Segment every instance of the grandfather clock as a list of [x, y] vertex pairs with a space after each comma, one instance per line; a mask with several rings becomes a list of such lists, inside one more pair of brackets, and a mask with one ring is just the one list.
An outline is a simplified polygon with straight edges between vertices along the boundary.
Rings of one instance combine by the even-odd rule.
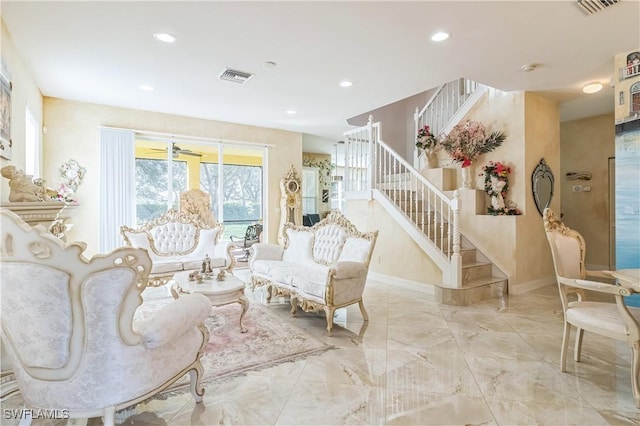
[[301, 178], [292, 164], [289, 171], [280, 181], [281, 199], [280, 203], [281, 211], [281, 219], [278, 234], [278, 241], [281, 245], [284, 244], [284, 236], [283, 232], [285, 223], [291, 222], [297, 225], [301, 225], [301, 209], [302, 205], [301, 198]]

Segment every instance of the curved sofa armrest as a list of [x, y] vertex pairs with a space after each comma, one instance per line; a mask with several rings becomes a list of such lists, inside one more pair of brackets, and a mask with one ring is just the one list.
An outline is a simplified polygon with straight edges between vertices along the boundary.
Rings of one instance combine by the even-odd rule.
[[284, 248], [276, 244], [264, 243], [256, 243], [251, 246], [252, 254], [250, 262], [251, 263], [256, 260], [282, 260]]
[[348, 261], [343, 262], [337, 262], [333, 267], [330, 272], [334, 277], [334, 278], [339, 280], [342, 279], [366, 277], [367, 272], [368, 268], [364, 263]]
[[211, 310], [211, 305], [209, 299], [205, 296], [201, 294], [190, 294], [173, 301], [158, 311], [140, 326], [140, 333], [142, 337], [142, 342], [144, 346], [151, 349], [159, 347], [174, 340], [178, 337], [203, 323], [209, 315]]

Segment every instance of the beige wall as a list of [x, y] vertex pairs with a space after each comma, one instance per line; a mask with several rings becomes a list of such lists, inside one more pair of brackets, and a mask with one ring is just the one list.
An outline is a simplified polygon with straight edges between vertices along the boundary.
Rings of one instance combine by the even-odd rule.
[[143, 111], [76, 102], [54, 98], [45, 98], [44, 103], [46, 134], [44, 138], [44, 177], [50, 182], [57, 182], [57, 168], [71, 157], [87, 168], [86, 178], [76, 194], [80, 205], [71, 221], [74, 225], [69, 234], [69, 240], [85, 240], [88, 245], [87, 252], [92, 255], [99, 249], [99, 238], [97, 230], [99, 223], [99, 172], [100, 168], [98, 127], [104, 126], [135, 129], [139, 130], [261, 143], [276, 145], [269, 149], [267, 165], [269, 176], [266, 212], [269, 231], [269, 241], [275, 242], [280, 216], [279, 203], [280, 199], [279, 180], [288, 170], [292, 163], [300, 171], [302, 161], [301, 134], [285, 131]]
[[[559, 211], [559, 198], [558, 182], [560, 170], [559, 125], [558, 105], [532, 93], [513, 92], [508, 93], [490, 88], [487, 93], [468, 114], [465, 119], [483, 122], [490, 131], [500, 130], [506, 134], [506, 141], [493, 152], [480, 156], [472, 167], [476, 191], [461, 190], [463, 213], [461, 217], [462, 233], [509, 277], [510, 291], [517, 291], [518, 287], [550, 281], [553, 276], [553, 266], [542, 223], [542, 219], [534, 205], [531, 187], [531, 173], [542, 157], [555, 172], [556, 182], [552, 207]], [[485, 207], [489, 201], [483, 189], [482, 167], [490, 161], [500, 161], [510, 166], [508, 199], [515, 202], [523, 214], [515, 217], [486, 215]], [[457, 187], [461, 186], [460, 166], [455, 165], [458, 183]], [[450, 161], [444, 152], [439, 154], [445, 163]], [[469, 214], [476, 210], [478, 205], [478, 215]], [[499, 238], [487, 238], [494, 235]]]
[[[608, 114], [584, 119], [565, 122], [561, 124], [561, 169], [559, 178], [562, 203], [561, 207], [564, 224], [582, 233], [587, 246], [586, 263], [594, 269], [607, 269], [615, 266], [609, 265], [609, 228], [610, 224], [609, 211], [609, 180], [608, 159], [615, 156], [614, 114]], [[565, 177], [567, 172], [588, 172], [592, 174], [592, 179], [588, 181], [578, 180], [567, 180]], [[572, 192], [572, 185], [591, 186], [591, 192]]]
[[378, 230], [379, 234], [370, 264], [370, 271], [411, 281], [433, 285], [442, 282], [442, 275], [440, 270], [437, 266], [416, 244], [413, 240], [377, 201], [359, 200], [351, 200], [347, 202], [345, 215], [360, 231], [365, 232]]
[[370, 115], [373, 116], [373, 121], [382, 123], [381, 139], [412, 165], [415, 146], [415, 123], [414, 114], [416, 108], [422, 109], [435, 91], [437, 89], [431, 89], [401, 100], [359, 115], [348, 120], [349, 124], [360, 126], [366, 125]]
[[[0, 158], [0, 168], [12, 164], [24, 170], [25, 164], [25, 145], [26, 115], [25, 111], [27, 107], [38, 122], [42, 123], [43, 105], [42, 95], [16, 49], [10, 36], [2, 20], [1, 25], [1, 45], [2, 58], [11, 76], [12, 89], [11, 98], [11, 136], [13, 143], [11, 160]], [[1, 178], [2, 182], [0, 188], [2, 202], [8, 202], [8, 180]]]
[[552, 283], [556, 280], [550, 250], [544, 230], [542, 218], [536, 208], [531, 187], [531, 176], [542, 157], [553, 172], [554, 178], [554, 194], [550, 206], [554, 211], [559, 212], [561, 203], [560, 183], [562, 178], [560, 164], [560, 130], [559, 109], [556, 103], [533, 93], [525, 93], [525, 143], [523, 147], [525, 154], [523, 169], [524, 208], [525, 214], [518, 223], [517, 238], [517, 255], [515, 261], [517, 266], [516, 283], [524, 284], [533, 283]]

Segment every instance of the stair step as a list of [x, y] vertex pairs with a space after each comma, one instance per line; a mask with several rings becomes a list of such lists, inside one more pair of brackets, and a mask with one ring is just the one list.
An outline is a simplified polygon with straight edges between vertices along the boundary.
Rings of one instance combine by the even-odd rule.
[[466, 289], [479, 287], [486, 286], [499, 283], [504, 281], [506, 286], [506, 278], [499, 277], [493, 276], [485, 277], [475, 279], [468, 282], [463, 282], [462, 286]]
[[472, 282], [476, 280], [492, 276], [492, 264], [485, 262], [476, 262], [478, 261], [462, 265], [462, 279], [463, 285], [467, 282]]

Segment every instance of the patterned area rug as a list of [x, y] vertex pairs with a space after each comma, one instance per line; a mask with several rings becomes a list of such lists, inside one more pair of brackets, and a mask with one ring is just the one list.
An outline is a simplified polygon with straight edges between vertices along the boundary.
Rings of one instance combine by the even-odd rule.
[[[240, 304], [233, 304], [212, 308], [211, 314], [205, 323], [210, 332], [210, 337], [202, 361], [204, 372], [204, 383], [217, 379], [239, 375], [249, 370], [260, 369], [320, 353], [333, 347], [308, 334], [276, 313], [269, 312], [269, 307], [254, 303], [250, 305], [242, 322], [248, 330], [245, 334], [240, 332], [239, 320], [241, 309]], [[135, 315], [145, 317], [172, 299], [148, 300]], [[176, 383], [172, 388], [184, 386], [189, 383], [187, 376]]]

